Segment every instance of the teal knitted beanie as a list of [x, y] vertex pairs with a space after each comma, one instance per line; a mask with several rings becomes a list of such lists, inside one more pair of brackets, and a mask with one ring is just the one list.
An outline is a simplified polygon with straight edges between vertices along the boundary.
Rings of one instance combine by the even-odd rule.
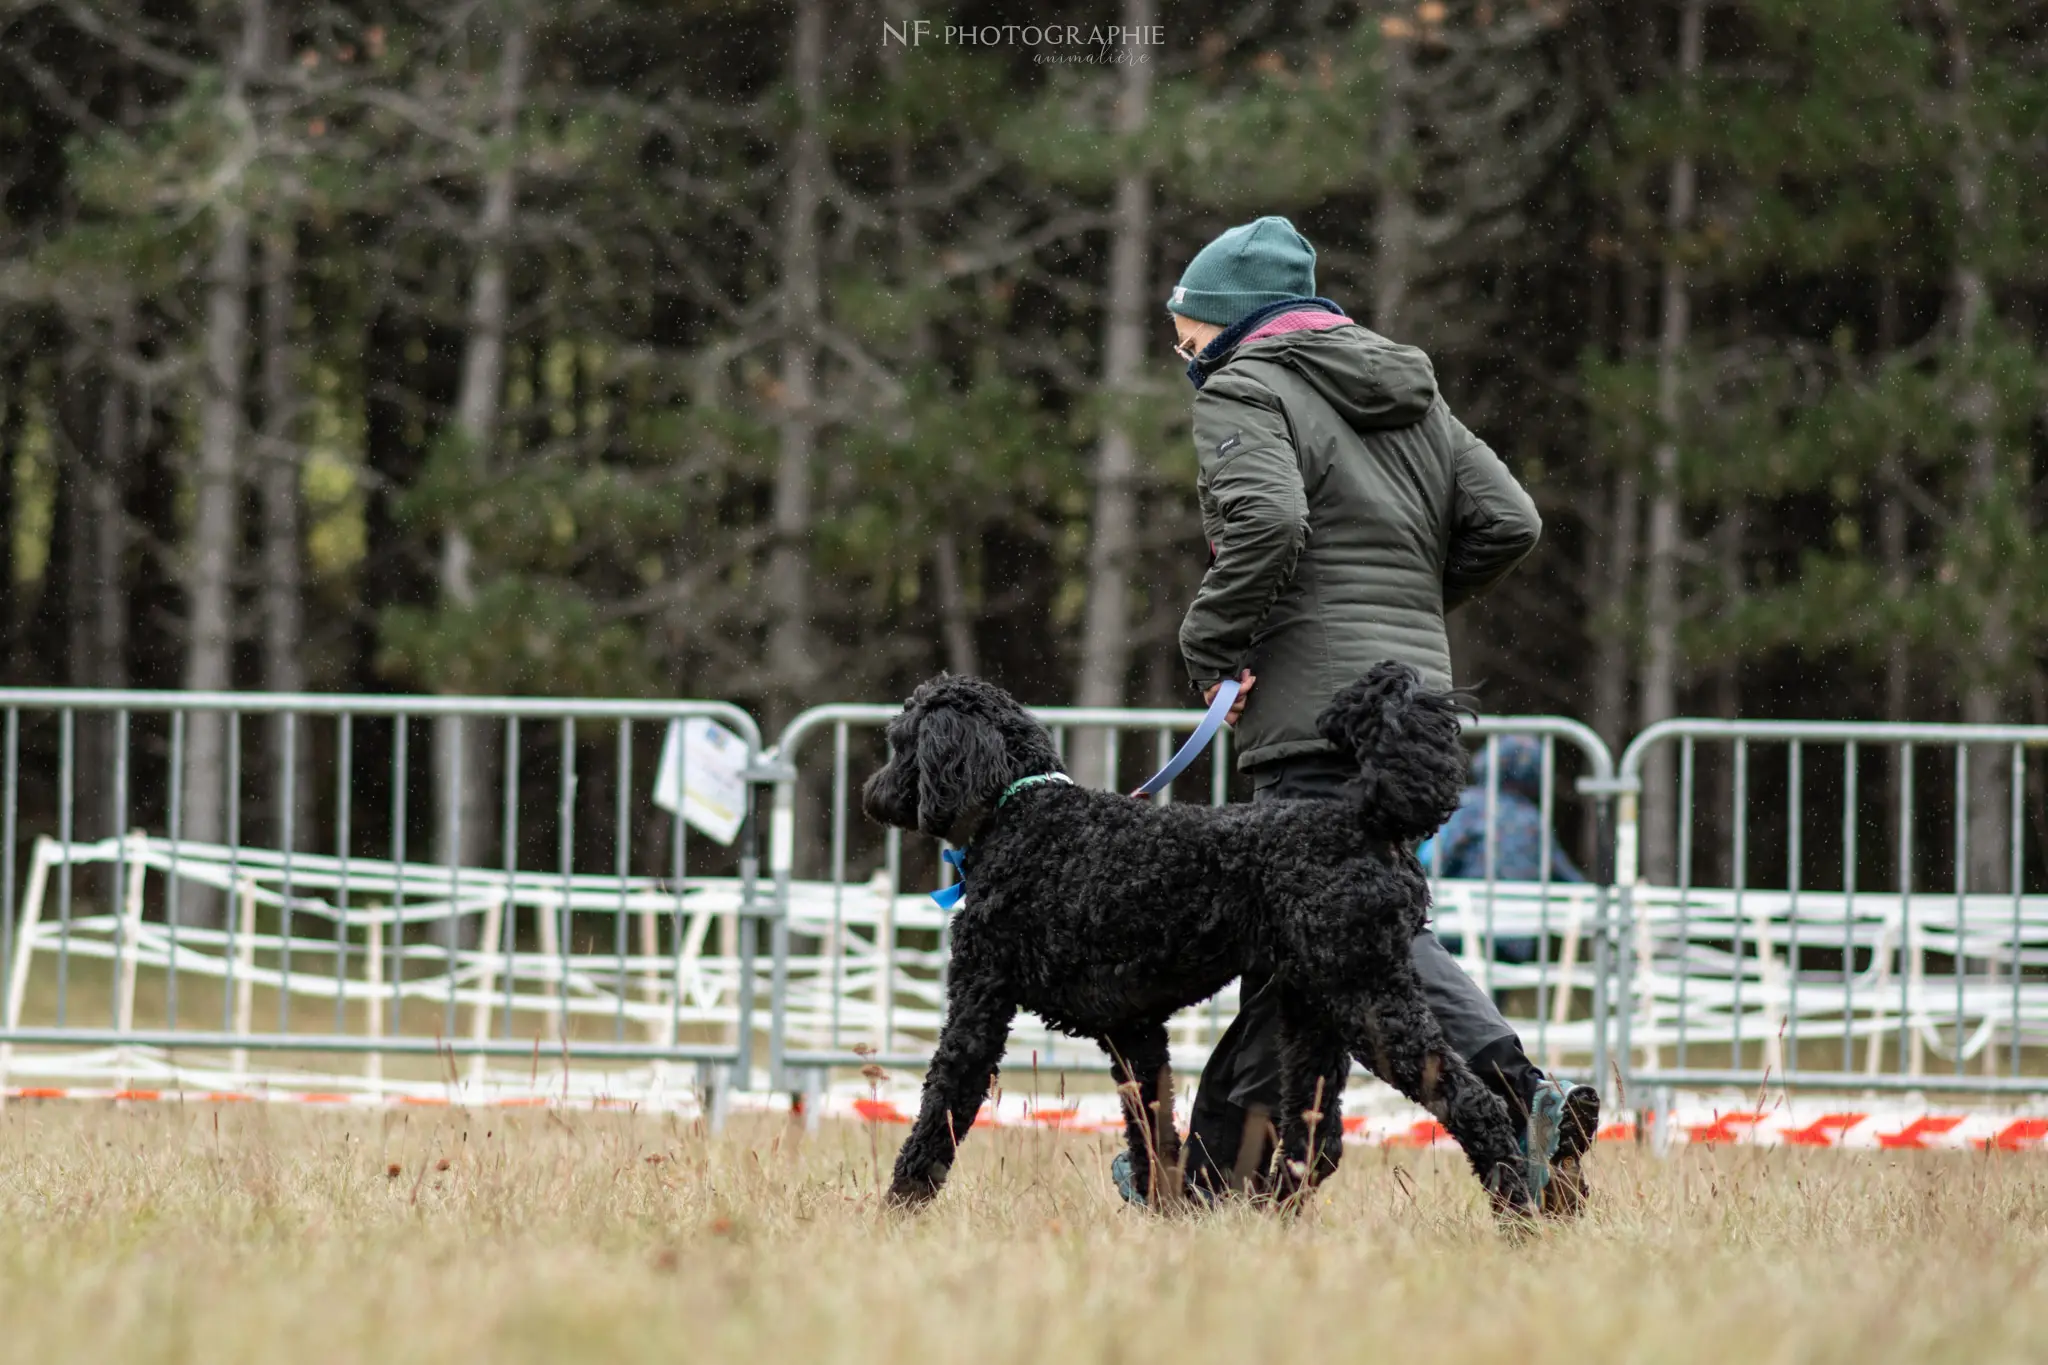
[[1200, 321], [1228, 327], [1260, 308], [1286, 299], [1315, 296], [1314, 249], [1285, 217], [1267, 216], [1225, 231], [1199, 251], [1186, 268], [1167, 302], [1168, 311]]

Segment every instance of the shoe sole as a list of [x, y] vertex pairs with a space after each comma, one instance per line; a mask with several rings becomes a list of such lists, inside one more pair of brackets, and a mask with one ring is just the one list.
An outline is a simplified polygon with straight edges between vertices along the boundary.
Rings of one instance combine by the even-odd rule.
[[1559, 1221], [1567, 1221], [1583, 1216], [1589, 1193], [1581, 1158], [1597, 1136], [1600, 1114], [1599, 1096], [1591, 1086], [1575, 1085], [1569, 1089], [1564, 1097], [1558, 1147], [1541, 1200], [1542, 1211], [1546, 1217]]
[[1564, 1112], [1555, 1161], [1579, 1158], [1590, 1148], [1598, 1132], [1601, 1107], [1597, 1091], [1587, 1085], [1573, 1085], [1564, 1097]]

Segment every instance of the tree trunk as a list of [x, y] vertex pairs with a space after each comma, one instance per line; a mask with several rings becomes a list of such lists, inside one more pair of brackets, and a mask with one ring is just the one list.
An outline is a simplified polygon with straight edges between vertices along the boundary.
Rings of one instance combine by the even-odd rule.
[[[1702, 825], [1716, 829], [1716, 865], [1723, 885], [1734, 885], [1735, 871], [1734, 827], [1736, 798], [1732, 751], [1725, 755], [1727, 761], [1709, 769], [1714, 774], [1704, 819], [1695, 819], [1695, 838]], [[1747, 523], [1745, 511], [1739, 508], [1727, 512], [1713, 531], [1715, 559], [1723, 602], [1732, 607], [1742, 595], [1742, 554]], [[1712, 715], [1722, 719], [1734, 719], [1739, 713], [1739, 681], [1736, 659], [1717, 662], [1712, 671]], [[1753, 768], [1748, 777], [1753, 784], [1757, 774]]]
[[[978, 673], [978, 656], [963, 561], [962, 537], [949, 521], [933, 538], [933, 565], [942, 643], [947, 669], [958, 676]], [[909, 200], [913, 178], [911, 138], [900, 129], [891, 142], [891, 183], [900, 200], [895, 219], [896, 250], [895, 279], [899, 287], [908, 288], [926, 253]], [[921, 309], [910, 324], [909, 361], [916, 372], [928, 372], [934, 344], [929, 319]], [[884, 44], [882, 64], [890, 82], [900, 83], [905, 77], [905, 48], [899, 44]], [[904, 0], [891, 0], [890, 17], [899, 22], [915, 18], [915, 7]], [[955, 452], [954, 477], [963, 478], [975, 453], [964, 450]], [[975, 529], [971, 521], [965, 523], [967, 548], [975, 545]]]
[[[95, 594], [92, 615], [95, 644], [91, 686], [119, 690], [128, 686], [128, 598], [125, 573], [128, 539], [125, 501], [134, 421], [127, 388], [115, 363], [108, 364], [100, 425], [98, 469], [88, 492], [94, 518], [93, 547]], [[124, 302], [111, 320], [108, 344], [113, 357], [123, 360], [132, 355], [135, 346], [133, 310]]]
[[[94, 485], [100, 480], [99, 451], [104, 448], [104, 408], [113, 382], [99, 365], [66, 366], [59, 422], [65, 436], [56, 452], [58, 468], [66, 485], [64, 539], [69, 548], [65, 575], [67, 630], [64, 676], [72, 687], [90, 688], [95, 685], [97, 632], [92, 611], [99, 596], [94, 577], [99, 568], [92, 553]], [[95, 770], [86, 753], [97, 733], [89, 718], [80, 737], [80, 775], [92, 774]], [[82, 837], [99, 837], [97, 831], [80, 831]]]
[[977, 657], [970, 613], [960, 567], [960, 552], [956, 536], [951, 530], [943, 530], [935, 537], [934, 550], [935, 573], [948, 669], [959, 676], [977, 673]]
[[1589, 538], [1596, 560], [1598, 597], [1591, 722], [1596, 732], [1617, 754], [1626, 741], [1631, 657], [1628, 618], [1641, 516], [1640, 481], [1633, 467], [1616, 469], [1611, 480], [1611, 502], [1602, 535]]
[[[239, 469], [248, 342], [249, 222], [235, 183], [220, 189], [212, 255], [208, 270], [203, 382], [194, 520], [188, 564], [188, 636], [183, 685], [189, 691], [221, 691], [231, 688], [234, 633], [232, 622], [236, 552], [241, 533]], [[220, 714], [193, 713], [187, 721], [183, 838], [213, 843], [238, 832], [225, 829], [227, 771], [226, 726]], [[244, 0], [239, 47], [228, 65], [222, 100], [228, 123], [243, 140], [257, 137], [244, 92], [262, 59], [266, 37], [266, 0]], [[182, 908], [192, 923], [219, 923], [221, 904], [216, 894], [189, 888]]]
[[[1895, 446], [1883, 458], [1878, 525], [1879, 548], [1887, 591], [1895, 604], [1903, 601], [1910, 586], [1908, 551], [1908, 508], [1903, 488], [1909, 475], [1902, 454]], [[1909, 719], [1910, 647], [1903, 631], [1894, 629], [1887, 640], [1883, 681], [1883, 719], [1896, 722]], [[1880, 374], [1900, 344], [1897, 276], [1888, 272], [1881, 280], [1878, 343]], [[1899, 803], [1903, 790], [1902, 766], [1895, 760], [1886, 763], [1883, 818], [1890, 866], [1896, 868], [1901, 834]]]
[[[472, 272], [465, 341], [454, 426], [464, 454], [480, 480], [488, 477], [499, 425], [509, 302], [505, 254], [516, 207], [515, 147], [526, 75], [530, 14], [523, 2], [506, 5], [493, 128], [476, 228], [477, 252]], [[436, 860], [478, 867], [487, 853], [493, 803], [491, 799], [495, 730], [486, 724], [445, 716], [435, 724]], [[445, 533], [440, 570], [443, 602], [457, 610], [469, 610], [477, 602], [473, 546], [458, 518]], [[474, 922], [450, 920], [450, 925], [473, 932]]]
[[[1690, 226], [1696, 190], [1696, 167], [1691, 155], [1681, 155], [1672, 163], [1666, 208], [1666, 243], [1662, 278], [1657, 407], [1660, 430], [1654, 452], [1647, 550], [1645, 618], [1645, 658], [1638, 722], [1644, 728], [1675, 715], [1678, 680], [1679, 577], [1682, 533], [1676, 436], [1681, 418], [1682, 366], [1689, 337], [1690, 303], [1679, 237]], [[1671, 746], [1655, 747], [1644, 767], [1641, 854], [1644, 874], [1650, 882], [1670, 882], [1674, 876], [1676, 835]], [[1697, 79], [1702, 65], [1704, 0], [1683, 0], [1679, 40], [1680, 96], [1689, 110], [1697, 105]]]
[[1384, 44], [1384, 83], [1379, 103], [1379, 125], [1375, 152], [1378, 201], [1376, 216], [1377, 248], [1373, 260], [1373, 326], [1383, 335], [1396, 339], [1405, 323], [1406, 306], [1412, 281], [1419, 223], [1413, 187], [1413, 123], [1406, 100], [1413, 73], [1413, 54], [1409, 38], [1389, 35]]
[[[66, 437], [60, 465], [64, 472], [62, 565], [65, 591], [65, 677], [73, 687], [95, 689], [121, 686], [124, 675], [126, 607], [121, 513], [127, 451], [126, 390], [118, 368], [119, 358], [132, 349], [132, 314], [124, 303], [107, 320], [103, 336], [92, 321], [80, 324], [81, 342], [105, 348], [97, 359], [87, 359], [67, 375], [61, 422]], [[116, 723], [112, 714], [79, 713], [75, 726], [74, 835], [91, 841], [114, 833], [121, 817], [114, 804], [113, 764]], [[93, 895], [102, 889], [95, 873]]]
[[[127, 687], [128, 602], [126, 577], [127, 531], [125, 505], [132, 427], [127, 387], [118, 368], [134, 351], [134, 313], [124, 301], [110, 319], [95, 461], [84, 490], [92, 521], [89, 550], [84, 538], [74, 541], [74, 554], [90, 557], [92, 598], [86, 619], [92, 638], [87, 686], [111, 690]], [[115, 806], [111, 767], [119, 737], [110, 716], [98, 719], [105, 746], [97, 773], [107, 784], [106, 831], [117, 834], [124, 814]]]
[[133, 351], [133, 312], [123, 303], [108, 320], [105, 339], [106, 357], [86, 371], [93, 388], [84, 398], [92, 408], [89, 418], [77, 424], [73, 453], [78, 486], [67, 507], [73, 523], [66, 529], [72, 550], [68, 608], [71, 619], [68, 675], [73, 687], [118, 688], [125, 685], [127, 605], [123, 572], [126, 547], [123, 503], [130, 431], [128, 391], [119, 371], [119, 359]]
[[16, 592], [16, 468], [27, 420], [26, 382], [29, 370], [27, 347], [14, 348], [0, 377], [0, 583], [6, 590], [0, 592], [0, 667], [5, 669], [10, 682], [20, 678], [19, 651], [23, 611]]
[[[1938, 0], [1946, 36], [1955, 137], [1952, 173], [1959, 221], [1958, 263], [1952, 280], [1955, 362], [1967, 374], [1957, 410], [1967, 434], [1967, 485], [1977, 534], [1987, 534], [2015, 513], [2010, 501], [2020, 495], [2001, 446], [1996, 396], [1989, 381], [1977, 372], [1991, 308], [1988, 281], [1976, 256], [1986, 235], [1986, 189], [1983, 147], [1975, 125], [1969, 35], [1955, 0]], [[1967, 851], [1969, 888], [1997, 893], [2009, 888], [2009, 800], [2007, 755], [2001, 746], [1981, 746], [1971, 751], [1967, 785], [1969, 820]], [[1987, 588], [1974, 634], [1975, 658], [1965, 660], [1964, 722], [1992, 725], [2004, 720], [2016, 646], [2012, 592], [2002, 576]]]
[[[1103, 428], [1097, 456], [1087, 599], [1076, 700], [1083, 707], [1114, 707], [1124, 704], [1130, 663], [1130, 601], [1137, 544], [1137, 458], [1124, 410], [1142, 363], [1153, 191], [1147, 168], [1136, 167], [1119, 176], [1115, 193], [1103, 347]], [[1135, 61], [1122, 67], [1113, 129], [1119, 141], [1129, 149], [1146, 124], [1152, 66]], [[1075, 771], [1083, 783], [1116, 786], [1116, 774], [1106, 771], [1107, 748], [1104, 731], [1082, 730], [1076, 750]], [[1154, 0], [1124, 0], [1124, 26], [1149, 27], [1153, 24]]]
[[771, 724], [779, 728], [807, 701], [820, 673], [811, 627], [809, 586], [812, 480], [817, 434], [818, 330], [821, 308], [818, 217], [825, 171], [821, 124], [825, 15], [822, 0], [798, 0], [792, 43], [791, 81], [799, 109], [786, 191], [781, 271], [783, 328], [778, 460], [773, 510], [775, 538], [768, 583], [772, 611], [768, 647]]
[[[262, 244], [261, 427], [258, 444], [262, 512], [262, 673], [265, 690], [294, 694], [305, 691], [303, 656], [303, 587], [299, 448], [293, 436], [298, 410], [296, 357], [291, 332], [295, 244], [293, 228], [288, 224], [266, 234]], [[308, 737], [304, 720], [272, 719], [270, 751], [273, 842], [283, 847], [289, 808], [293, 845], [302, 848], [309, 831], [307, 819]], [[286, 774], [287, 725], [291, 726], [292, 773]]]
[[[1603, 526], [1594, 526], [1588, 538], [1588, 576], [1593, 592], [1593, 669], [1590, 723], [1612, 753], [1619, 755], [1628, 737], [1630, 696], [1634, 660], [1632, 610], [1641, 521], [1640, 478], [1628, 451], [1616, 451], [1622, 457], [1610, 476], [1611, 499]], [[1642, 263], [1631, 255], [1616, 272], [1621, 292], [1619, 358], [1627, 361], [1640, 356], [1646, 336], [1647, 290]], [[1600, 836], [1594, 807], [1588, 802], [1583, 812], [1582, 845], [1593, 848]], [[1595, 314], [1604, 320], [1607, 309], [1601, 308]]]

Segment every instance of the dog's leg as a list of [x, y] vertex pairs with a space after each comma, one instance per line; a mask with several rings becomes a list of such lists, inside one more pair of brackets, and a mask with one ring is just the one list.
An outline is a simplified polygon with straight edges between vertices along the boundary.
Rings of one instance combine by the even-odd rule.
[[1390, 950], [1377, 956], [1370, 990], [1350, 990], [1338, 995], [1334, 1010], [1352, 1053], [1379, 1077], [1430, 1112], [1462, 1147], [1475, 1171], [1500, 1208], [1526, 1212], [1531, 1204], [1518, 1143], [1506, 1104], [1484, 1085], [1449, 1045], [1423, 997], [1406, 950]]
[[887, 1198], [894, 1207], [917, 1207], [932, 1200], [944, 1183], [953, 1163], [955, 1150], [973, 1124], [1002, 1056], [1015, 1006], [1009, 996], [961, 972], [956, 958], [944, 1026], [925, 1080], [919, 1115], [898, 1157]]
[[1289, 988], [1281, 997], [1281, 1093], [1280, 1160], [1274, 1183], [1275, 1193], [1284, 1199], [1305, 1191], [1333, 1174], [1341, 1160], [1342, 1132], [1341, 1098], [1352, 1060], [1343, 1035], [1322, 1011], [1312, 1008], [1299, 992]]
[[1181, 1197], [1182, 1167], [1179, 1138], [1173, 1115], [1168, 1035], [1162, 1020], [1118, 1027], [1099, 1041], [1112, 1058], [1112, 1070], [1122, 1101], [1135, 1187], [1145, 1193], [1152, 1209], [1169, 1207]]

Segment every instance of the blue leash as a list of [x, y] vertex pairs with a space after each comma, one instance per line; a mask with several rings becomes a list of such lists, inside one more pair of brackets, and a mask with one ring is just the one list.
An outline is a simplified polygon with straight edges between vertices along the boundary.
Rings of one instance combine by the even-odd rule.
[[[1226, 679], [1220, 684], [1216, 695], [1192, 735], [1162, 768], [1131, 794], [1135, 798], [1156, 794], [1187, 769], [1208, 746], [1224, 723], [1241, 690], [1241, 682], [1236, 679]], [[954, 884], [929, 893], [940, 909], [952, 909], [964, 895], [964, 849], [941, 849], [942, 860], [961, 877]], [[1019, 780], [1009, 787], [998, 801], [998, 808], [1022, 787], [1042, 782], [1067, 780], [1061, 773]]]
[[1155, 794], [1173, 781], [1205, 750], [1223, 724], [1242, 687], [1238, 679], [1225, 679], [1219, 686], [1217, 693], [1195, 731], [1173, 756], [1166, 765], [1132, 793], [1135, 798]]

